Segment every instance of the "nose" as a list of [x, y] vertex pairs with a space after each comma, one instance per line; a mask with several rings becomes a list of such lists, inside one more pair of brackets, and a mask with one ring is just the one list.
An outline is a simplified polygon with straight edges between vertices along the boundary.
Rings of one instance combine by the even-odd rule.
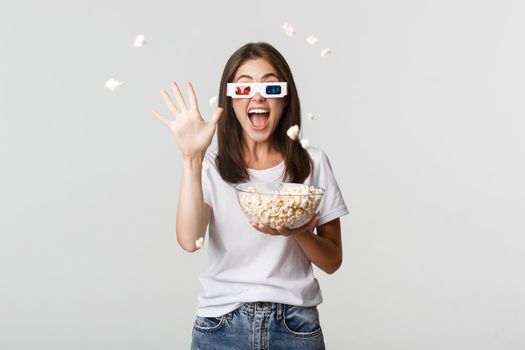
[[264, 97], [258, 92], [256, 92], [254, 96], [253, 95], [252, 100], [259, 101], [265, 100], [264, 99]]

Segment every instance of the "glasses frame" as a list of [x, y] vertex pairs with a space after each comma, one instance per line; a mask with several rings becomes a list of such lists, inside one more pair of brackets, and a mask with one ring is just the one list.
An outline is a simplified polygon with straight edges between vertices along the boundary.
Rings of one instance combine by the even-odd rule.
[[[264, 98], [281, 98], [287, 95], [287, 82], [245, 82], [241, 83], [227, 83], [227, 96], [234, 98], [252, 98], [258, 91]], [[282, 91], [278, 94], [267, 94], [266, 91], [268, 86], [279, 86]], [[247, 95], [237, 95], [235, 92], [237, 88], [241, 88], [243, 87], [250, 87], [250, 93]]]

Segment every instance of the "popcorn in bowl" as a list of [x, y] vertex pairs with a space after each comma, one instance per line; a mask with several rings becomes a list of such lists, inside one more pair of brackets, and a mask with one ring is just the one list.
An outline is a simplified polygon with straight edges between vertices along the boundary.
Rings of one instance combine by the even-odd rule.
[[236, 190], [238, 200], [243, 211], [251, 222], [262, 223], [275, 229], [278, 226], [283, 226], [290, 229], [296, 228], [304, 225], [313, 217], [319, 205], [325, 190], [318, 187], [295, 183], [278, 183], [274, 184], [260, 183], [244, 183], [233, 186]]

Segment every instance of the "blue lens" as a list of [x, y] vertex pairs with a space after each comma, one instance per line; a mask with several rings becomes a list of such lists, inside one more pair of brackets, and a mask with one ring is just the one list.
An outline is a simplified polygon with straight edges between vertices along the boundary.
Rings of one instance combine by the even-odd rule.
[[277, 85], [268, 85], [270, 86], [266, 86], [266, 94], [271, 95], [277, 95], [281, 93], [281, 86]]

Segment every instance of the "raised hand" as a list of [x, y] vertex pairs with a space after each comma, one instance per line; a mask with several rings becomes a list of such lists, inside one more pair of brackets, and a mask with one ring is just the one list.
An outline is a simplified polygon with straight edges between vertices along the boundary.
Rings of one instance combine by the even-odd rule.
[[173, 120], [163, 117], [158, 111], [152, 111], [152, 114], [168, 127], [173, 133], [182, 152], [183, 156], [189, 158], [197, 156], [203, 156], [210, 144], [216, 129], [217, 123], [222, 114], [223, 109], [219, 107], [215, 110], [209, 121], [205, 121], [202, 117], [198, 108], [197, 98], [192, 85], [188, 81], [187, 86], [190, 105], [187, 106], [176, 82], [171, 83], [176, 102], [175, 103], [164, 88], [160, 92], [168, 108], [175, 119]]

